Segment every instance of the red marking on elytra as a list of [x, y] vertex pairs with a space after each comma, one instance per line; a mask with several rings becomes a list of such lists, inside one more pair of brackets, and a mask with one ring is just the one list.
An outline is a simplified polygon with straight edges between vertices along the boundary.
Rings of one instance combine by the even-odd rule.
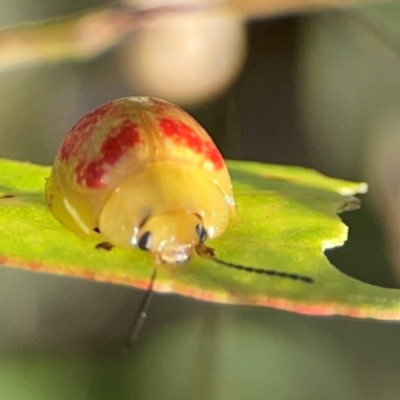
[[104, 142], [101, 149], [101, 152], [103, 156], [103, 161], [111, 165], [115, 164], [119, 159], [127, 150], [136, 146], [140, 141], [140, 136], [137, 128], [138, 124], [128, 120], [124, 120], [119, 127], [115, 128], [111, 131], [110, 135]]
[[97, 124], [108, 112], [113, 106], [110, 102], [92, 111], [75, 124], [71, 130], [65, 138], [62, 144], [59, 152], [59, 156], [62, 161], [66, 161], [71, 157], [77, 156], [80, 148], [87, 141], [94, 131]]
[[181, 121], [174, 119], [165, 117], [160, 119], [160, 127], [165, 136], [171, 139], [177, 143], [187, 147], [197, 153], [202, 154], [213, 164], [215, 169], [221, 169], [224, 165], [223, 157], [215, 145], [211, 140], [205, 139], [198, 135], [193, 128]]
[[110, 167], [114, 166], [125, 153], [140, 143], [140, 135], [137, 129], [137, 124], [129, 120], [124, 120], [120, 125], [112, 129], [109, 135], [102, 144], [100, 151], [100, 157], [89, 162], [85, 160], [80, 161], [76, 168], [76, 177], [78, 184], [86, 187], [99, 189], [105, 186], [104, 178]]
[[221, 154], [217, 148], [214, 144], [214, 143], [210, 142], [206, 141], [208, 142], [204, 142], [204, 149], [203, 151], [207, 158], [212, 162], [216, 169], [220, 169], [224, 167], [224, 160]]
[[104, 186], [103, 178], [104, 174], [104, 167], [100, 160], [95, 160], [88, 163], [84, 161], [79, 162], [76, 168], [76, 179], [78, 183], [82, 186], [96, 188], [100, 188]]

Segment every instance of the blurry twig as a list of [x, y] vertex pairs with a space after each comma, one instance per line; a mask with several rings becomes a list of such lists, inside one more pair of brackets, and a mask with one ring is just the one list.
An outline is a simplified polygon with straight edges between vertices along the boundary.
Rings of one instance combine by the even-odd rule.
[[217, 3], [200, 6], [171, 6], [140, 10], [136, 10], [120, 8], [107, 8], [87, 11], [81, 14], [65, 18], [60, 18], [7, 28], [0, 30], [0, 72], [6, 70], [37, 63], [61, 61], [70, 59], [83, 60], [92, 58], [106, 51], [120, 43], [127, 35], [134, 30], [159, 21], [172, 13], [189, 13], [193, 12], [226, 13], [238, 16], [244, 19], [288, 12], [295, 12], [323, 8], [330, 8], [347, 5], [352, 6], [380, 0], [229, 0], [225, 3]]
[[257, 18], [274, 15], [312, 11], [327, 9], [332, 9], [346, 7], [356, 7], [363, 6], [374, 3], [387, 3], [387, 0], [227, 0], [226, 6], [232, 11], [239, 14], [245, 18]]
[[117, 44], [132, 27], [132, 19], [129, 15], [116, 13], [109, 10], [98, 10], [66, 18], [61, 18], [13, 27], [0, 31], [0, 70], [5, 70], [34, 63], [68, 59], [84, 59], [91, 58]]
[[174, 7], [161, 8], [138, 11], [123, 9], [105, 9], [91, 10], [84, 13], [65, 18], [59, 18], [7, 28], [0, 31], [0, 71], [6, 70], [35, 63], [61, 61], [70, 59], [83, 60], [92, 58], [108, 50], [121, 42], [130, 31], [143, 27], [147, 23], [177, 11]]

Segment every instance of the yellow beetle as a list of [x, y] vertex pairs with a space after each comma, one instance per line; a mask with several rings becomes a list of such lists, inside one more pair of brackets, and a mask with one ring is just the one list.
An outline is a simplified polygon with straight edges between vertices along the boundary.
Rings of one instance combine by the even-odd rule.
[[96, 231], [110, 244], [121, 247], [138, 247], [143, 250], [150, 250], [156, 263], [183, 263], [192, 257], [197, 246], [208, 238], [214, 238], [222, 234], [228, 225], [231, 214], [236, 213], [230, 177], [223, 158], [212, 140], [202, 127], [189, 115], [177, 106], [162, 100], [146, 97], [128, 97], [109, 102], [86, 115], [68, 132], [60, 147], [46, 185], [46, 199], [50, 210], [62, 224], [77, 235], [84, 237]]

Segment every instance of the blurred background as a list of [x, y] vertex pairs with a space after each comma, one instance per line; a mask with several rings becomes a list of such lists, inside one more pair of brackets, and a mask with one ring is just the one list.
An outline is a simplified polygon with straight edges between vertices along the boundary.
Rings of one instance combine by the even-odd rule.
[[[53, 63], [6, 71], [0, 74], [0, 156], [51, 165], [59, 143], [72, 124], [91, 109], [110, 100], [127, 95], [153, 95], [175, 102], [190, 111], [208, 130], [226, 157], [311, 167], [334, 177], [370, 182], [370, 193], [362, 198], [363, 209], [341, 216], [350, 227], [350, 238], [344, 247], [329, 251], [328, 256], [336, 268], [363, 281], [387, 287], [400, 286], [400, 65], [400, 7], [396, 3], [352, 9], [331, 10], [249, 19], [227, 14], [202, 12], [170, 16], [159, 23], [137, 31], [113, 50], [88, 62]], [[5, 268], [0, 272], [0, 399], [104, 399], [227, 400], [398, 399], [400, 391], [400, 326], [395, 322], [388, 323], [335, 317], [317, 318], [268, 309], [210, 304], [172, 295], [155, 295], [149, 317], [132, 355], [121, 354], [121, 346], [143, 293], [126, 287]], [[12, 2], [0, 0], [0, 24], [4, 26], [69, 14], [90, 7], [108, 5], [105, 1], [23, 0]], [[170, 4], [157, 0], [127, 0], [122, 4], [138, 8]], [[196, 0], [182, 0], [177, 4], [196, 5]]]

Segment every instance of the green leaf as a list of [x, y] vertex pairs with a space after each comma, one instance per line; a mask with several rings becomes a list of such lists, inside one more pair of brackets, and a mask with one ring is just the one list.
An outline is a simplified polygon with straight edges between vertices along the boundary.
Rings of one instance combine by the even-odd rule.
[[[207, 301], [268, 306], [303, 313], [318, 315], [336, 314], [383, 319], [400, 319], [400, 291], [378, 287], [360, 282], [342, 273], [329, 263], [324, 254], [324, 249], [343, 244], [347, 237], [347, 229], [336, 213], [357, 208], [358, 200], [351, 195], [367, 192], [367, 185], [328, 178], [314, 171], [302, 168], [232, 161], [228, 163], [233, 180], [235, 196], [238, 207], [238, 217], [233, 219], [227, 231], [220, 237], [207, 243], [214, 248], [219, 259], [242, 266], [279, 271], [311, 278], [313, 283], [229, 268], [212, 260], [196, 257], [189, 263], [177, 266], [160, 266], [154, 288], [160, 292], [172, 292]], [[43, 187], [50, 168], [2, 159], [0, 166], [0, 263], [5, 265], [129, 285], [143, 289], [147, 287], [154, 268], [149, 254], [136, 249], [128, 250], [116, 248], [109, 252], [95, 250], [95, 239], [82, 240], [59, 224], [48, 210], [44, 200]]]

